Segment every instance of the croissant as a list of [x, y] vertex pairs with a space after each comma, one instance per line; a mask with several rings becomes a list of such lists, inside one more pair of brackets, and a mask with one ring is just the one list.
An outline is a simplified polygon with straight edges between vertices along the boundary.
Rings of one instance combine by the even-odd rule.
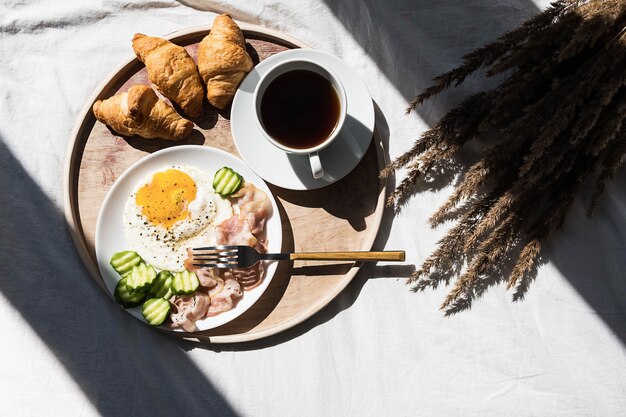
[[180, 106], [185, 113], [192, 117], [199, 117], [202, 113], [203, 97], [204, 91], [196, 64], [184, 48], [169, 41], [158, 37], [150, 37], [139, 33], [134, 35], [132, 46], [138, 59], [145, 64], [148, 72], [149, 79], [162, 94]]
[[253, 62], [245, 48], [245, 42], [242, 32], [235, 22], [226, 14], [216, 16], [211, 32], [200, 42], [198, 50], [198, 66], [201, 76], [207, 87], [207, 99], [214, 106], [221, 109], [225, 108], [232, 100], [238, 86], [247, 73], [253, 68]]
[[116, 95], [105, 100], [99, 100], [94, 103], [93, 110], [95, 117], [101, 122], [106, 124], [119, 134], [130, 136], [136, 134], [145, 138], [160, 138], [179, 141], [190, 133], [193, 127], [193, 123], [179, 116], [171, 106], [159, 99], [154, 91], [146, 85], [135, 85], [125, 92]]

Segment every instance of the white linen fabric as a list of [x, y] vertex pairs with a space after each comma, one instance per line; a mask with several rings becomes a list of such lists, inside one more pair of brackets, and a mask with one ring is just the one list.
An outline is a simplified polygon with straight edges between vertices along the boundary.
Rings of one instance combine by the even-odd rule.
[[[381, 264], [364, 268], [350, 286], [322, 312], [289, 332], [249, 344], [204, 346], [171, 338], [151, 330], [121, 310], [97, 288], [76, 255], [62, 215], [62, 169], [71, 129], [88, 98], [108, 74], [133, 53], [129, 42], [136, 31], [158, 36], [191, 26], [210, 23], [217, 12], [229, 12], [236, 19], [278, 30], [345, 59], [365, 80], [379, 109], [377, 120], [392, 158], [407, 149], [428, 126], [465, 95], [494, 83], [481, 77], [472, 77], [464, 86], [437, 98], [409, 116], [403, 114], [408, 101], [429, 83], [433, 76], [459, 63], [463, 54], [495, 38], [548, 5], [548, 1], [512, 0], [367, 0], [350, 2], [335, 0], [158, 1], [4, 0], [0, 2], [0, 309], [4, 329], [0, 352], [0, 416], [182, 415], [298, 416], [613, 416], [626, 415], [626, 241], [624, 172], [611, 184], [593, 219], [584, 218], [584, 198], [575, 203], [563, 231], [554, 237], [536, 279], [523, 302], [513, 302], [501, 284], [491, 289], [467, 311], [447, 318], [437, 309], [447, 290], [443, 287], [413, 295], [402, 281], [411, 268]], [[429, 230], [425, 219], [450, 192], [450, 186], [437, 189], [436, 185], [412, 198], [399, 215], [387, 212], [376, 247], [407, 250], [407, 263], [418, 265], [428, 256], [447, 227]]]

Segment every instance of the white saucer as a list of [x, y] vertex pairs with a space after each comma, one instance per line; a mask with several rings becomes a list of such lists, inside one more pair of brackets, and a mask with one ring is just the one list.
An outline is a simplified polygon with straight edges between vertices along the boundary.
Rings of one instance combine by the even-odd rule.
[[[342, 60], [330, 54], [318, 50], [302, 49], [295, 49], [276, 54], [261, 62], [244, 78], [234, 98], [231, 113], [231, 129], [234, 142], [242, 158], [254, 172], [268, 182], [281, 187], [294, 190], [312, 190], [332, 184], [347, 175], [360, 161], [366, 152], [372, 139], [375, 120], [373, 103], [367, 87], [355, 70]], [[326, 148], [319, 153], [326, 174], [321, 179], [314, 179], [311, 172], [308, 155], [289, 154], [279, 149], [265, 139], [255, 119], [253, 95], [256, 86], [260, 79], [272, 66], [285, 60], [294, 58], [303, 58], [312, 60], [332, 71], [340, 80], [344, 87], [347, 98], [347, 113], [344, 125], [337, 138]]]

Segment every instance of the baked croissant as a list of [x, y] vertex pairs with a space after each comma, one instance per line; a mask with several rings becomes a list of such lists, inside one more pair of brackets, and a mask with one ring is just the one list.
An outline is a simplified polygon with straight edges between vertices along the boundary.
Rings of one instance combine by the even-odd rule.
[[198, 66], [200, 73], [207, 87], [207, 98], [212, 105], [220, 109], [225, 108], [232, 100], [238, 86], [247, 73], [253, 68], [253, 62], [245, 48], [245, 42], [242, 32], [235, 22], [226, 14], [216, 16], [211, 32], [200, 42], [198, 50]]
[[180, 106], [184, 113], [192, 117], [199, 117], [202, 113], [202, 105], [204, 91], [196, 64], [184, 48], [165, 39], [138, 34], [134, 35], [132, 46], [138, 59], [143, 62], [146, 66], [150, 80], [163, 95]]
[[100, 122], [104, 123], [120, 134], [128, 136], [137, 135], [147, 138], [160, 138], [177, 141], [182, 139], [190, 133], [193, 127], [193, 123], [179, 116], [171, 106], [158, 98], [156, 94], [148, 85], [135, 85], [125, 92], [116, 95], [105, 100], [99, 100], [94, 103], [93, 108], [94, 115]]

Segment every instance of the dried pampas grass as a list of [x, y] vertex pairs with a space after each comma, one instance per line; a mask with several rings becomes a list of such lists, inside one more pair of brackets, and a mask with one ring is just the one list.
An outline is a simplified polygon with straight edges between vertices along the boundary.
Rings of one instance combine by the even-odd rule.
[[606, 186], [626, 156], [626, 0], [559, 0], [543, 12], [497, 40], [467, 55], [460, 66], [436, 78], [433, 84], [411, 102], [408, 112], [448, 87], [462, 83], [467, 76], [482, 68], [489, 76], [507, 71], [512, 74], [495, 89], [470, 96], [418, 139], [411, 149], [397, 158], [380, 173], [384, 177], [401, 168], [407, 168], [407, 174], [389, 198], [389, 205], [402, 203], [410, 197], [424, 177], [436, 175], [436, 168], [454, 156], [468, 142], [486, 132], [497, 132], [495, 142], [482, 151], [480, 159], [467, 170], [448, 199], [429, 219], [433, 228], [453, 216], [456, 222], [434, 252], [408, 280], [415, 291], [456, 279], [441, 307], [449, 313], [468, 307], [473, 299], [495, 281], [506, 279], [508, 287], [515, 289], [514, 299], [522, 298], [540, 258], [542, 248], [549, 236], [562, 225], [580, 187], [590, 176], [596, 176], [596, 190], [589, 204], [589, 216]]

